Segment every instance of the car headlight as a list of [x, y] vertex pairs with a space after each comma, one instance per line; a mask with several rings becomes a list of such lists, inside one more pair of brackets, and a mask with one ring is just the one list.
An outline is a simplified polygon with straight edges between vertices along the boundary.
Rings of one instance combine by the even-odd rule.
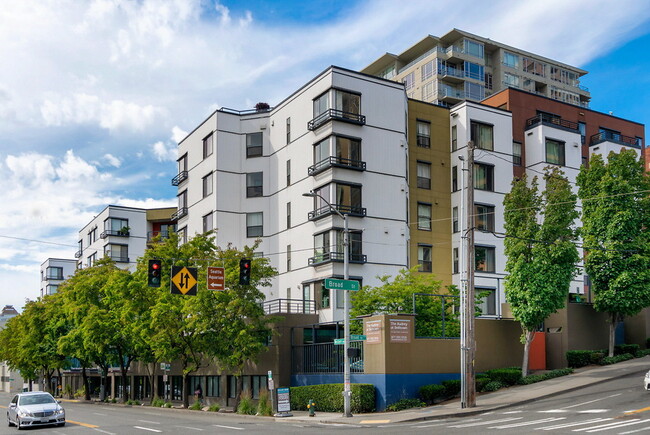
[[63, 415], [65, 412], [63, 408], [60, 408], [55, 411], [55, 415]]
[[33, 417], [33, 414], [31, 412], [23, 410], [20, 410], [18, 413], [19, 416], [24, 417]]

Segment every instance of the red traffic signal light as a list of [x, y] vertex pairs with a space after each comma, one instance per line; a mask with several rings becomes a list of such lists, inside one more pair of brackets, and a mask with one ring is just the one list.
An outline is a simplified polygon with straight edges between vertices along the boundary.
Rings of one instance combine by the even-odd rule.
[[251, 265], [251, 259], [240, 259], [240, 266], [239, 285], [250, 285]]
[[161, 268], [162, 264], [161, 260], [149, 260], [148, 267], [148, 286], [153, 287], [161, 287]]

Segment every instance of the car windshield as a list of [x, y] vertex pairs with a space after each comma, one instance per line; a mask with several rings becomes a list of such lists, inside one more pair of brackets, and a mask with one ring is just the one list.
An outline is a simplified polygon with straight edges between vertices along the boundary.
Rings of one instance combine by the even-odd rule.
[[19, 404], [22, 405], [34, 405], [39, 404], [56, 403], [53, 397], [49, 395], [42, 394], [40, 395], [33, 395], [20, 397]]

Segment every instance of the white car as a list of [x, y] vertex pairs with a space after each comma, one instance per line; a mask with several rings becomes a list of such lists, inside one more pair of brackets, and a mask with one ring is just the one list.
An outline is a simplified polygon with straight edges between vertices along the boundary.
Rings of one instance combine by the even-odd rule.
[[46, 392], [27, 392], [15, 395], [11, 401], [7, 409], [7, 419], [9, 427], [15, 425], [19, 430], [28, 427], [50, 425], [65, 426], [65, 411], [58, 401], [50, 394]]
[[645, 374], [644, 381], [644, 386], [646, 390], [650, 390], [650, 371], [649, 371]]

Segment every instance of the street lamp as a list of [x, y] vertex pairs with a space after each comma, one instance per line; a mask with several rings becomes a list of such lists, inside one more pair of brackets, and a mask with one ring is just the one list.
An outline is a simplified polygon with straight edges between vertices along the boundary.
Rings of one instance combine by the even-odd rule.
[[[343, 393], [344, 397], [344, 417], [352, 417], [351, 408], [350, 362], [348, 352], [350, 344], [350, 320], [349, 316], [350, 304], [349, 290], [344, 290], [344, 389]], [[303, 193], [303, 196], [316, 198], [317, 197], [324, 201], [331, 210], [343, 219], [344, 225], [344, 279], [349, 280], [349, 237], [348, 214], [343, 214], [325, 198], [312, 190], [307, 193]]]

